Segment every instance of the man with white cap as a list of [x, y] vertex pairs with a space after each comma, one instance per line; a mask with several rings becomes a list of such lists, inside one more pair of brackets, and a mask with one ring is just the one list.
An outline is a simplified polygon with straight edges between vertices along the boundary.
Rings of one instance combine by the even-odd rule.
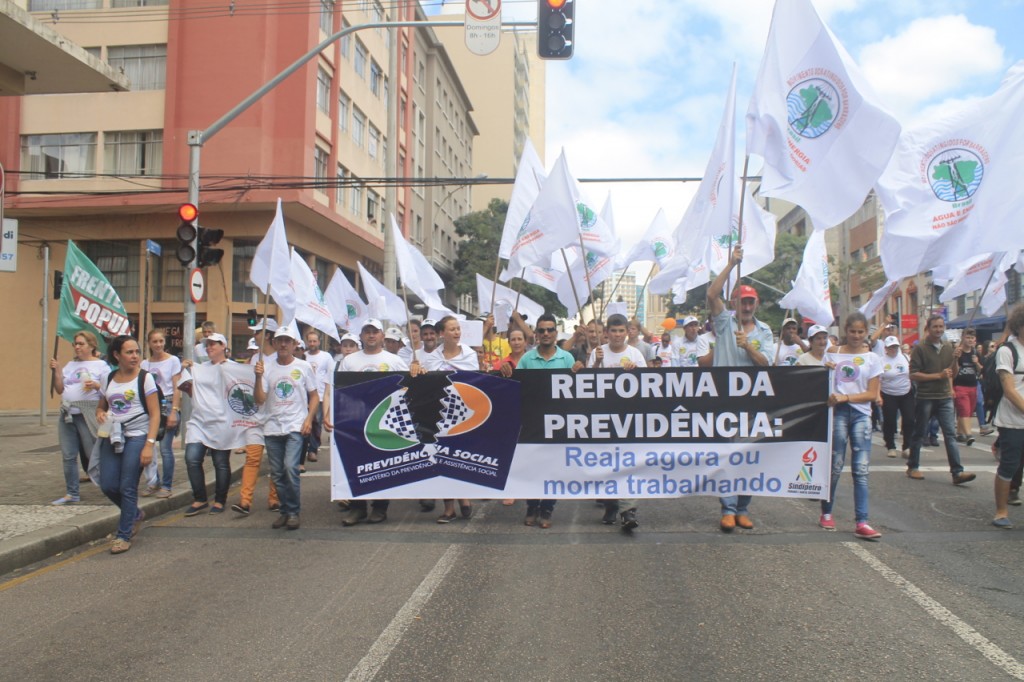
[[[724, 287], [732, 271], [742, 262], [743, 247], [735, 247], [728, 264], [716, 277], [707, 290], [707, 305], [716, 336], [713, 366], [718, 367], [754, 366], [767, 367], [774, 356], [774, 337], [770, 328], [754, 316], [760, 299], [755, 288], [747, 285], [736, 286], [733, 295], [736, 310], [735, 319], [725, 305], [723, 298]], [[732, 532], [736, 526], [745, 529], [753, 529], [754, 525], [748, 513], [751, 495], [720, 497], [721, 511], [720, 526], [723, 532]]]
[[386, 331], [384, 337], [384, 347], [386, 351], [397, 356], [398, 356], [403, 347], [403, 337], [401, 329], [394, 327], [389, 327]]
[[706, 339], [699, 334], [701, 324], [694, 315], [684, 317], [683, 324], [684, 337], [677, 342], [678, 359], [681, 367], [706, 367], [711, 366], [713, 358], [711, 351]]
[[800, 356], [808, 351], [808, 344], [799, 337], [800, 326], [797, 319], [791, 317], [784, 320], [774, 363], [777, 366], [792, 366], [796, 364]]
[[315, 411], [319, 404], [318, 382], [313, 369], [306, 361], [295, 358], [293, 354], [300, 334], [293, 325], [285, 325], [278, 328], [274, 336], [274, 346], [278, 357], [272, 361], [258, 361], [255, 366], [256, 379], [254, 393], [256, 405], [265, 405], [264, 435], [271, 472], [281, 503], [280, 515], [271, 527], [294, 530], [299, 528], [300, 498], [299, 464], [302, 453], [304, 437], [310, 433]]
[[883, 436], [888, 457], [897, 458], [901, 452], [895, 448], [895, 439], [897, 416], [901, 419], [902, 450], [904, 457], [909, 457], [909, 449], [915, 426], [915, 399], [910, 378], [909, 359], [902, 353], [900, 340], [895, 336], [887, 336], [882, 345], [882, 372], [880, 386], [882, 405]]
[[821, 325], [812, 325], [809, 329], [807, 334], [808, 348], [807, 352], [800, 354], [796, 362], [797, 366], [824, 366], [824, 355], [829, 346], [830, 342], [829, 336], [827, 328]]
[[423, 347], [424, 353], [431, 353], [436, 349], [439, 341], [437, 330], [437, 321], [429, 318], [422, 321], [420, 328], [420, 337], [423, 343]]

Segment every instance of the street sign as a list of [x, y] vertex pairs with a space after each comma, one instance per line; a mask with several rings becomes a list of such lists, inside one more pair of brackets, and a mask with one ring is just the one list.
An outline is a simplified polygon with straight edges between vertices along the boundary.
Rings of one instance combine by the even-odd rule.
[[151, 253], [156, 256], [161, 256], [161, 246], [156, 242], [147, 238], [146, 243], [146, 248], [147, 252]]
[[465, 42], [469, 50], [473, 53], [481, 56], [489, 54], [496, 50], [500, 43], [501, 31], [501, 0], [465, 0]]
[[203, 275], [201, 270], [196, 268], [191, 271], [189, 282], [189, 289], [191, 298], [194, 303], [199, 303], [203, 298], [205, 290], [205, 284]]
[[18, 228], [18, 220], [14, 219], [2, 219], [0, 226], [2, 229], [2, 240], [0, 240], [0, 272], [16, 272], [17, 268], [17, 250]]

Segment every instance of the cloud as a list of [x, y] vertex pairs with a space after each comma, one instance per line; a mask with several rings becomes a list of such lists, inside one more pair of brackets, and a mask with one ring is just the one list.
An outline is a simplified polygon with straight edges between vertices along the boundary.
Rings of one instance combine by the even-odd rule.
[[906, 119], [927, 103], [970, 86], [975, 79], [1000, 73], [1005, 65], [1004, 49], [998, 42], [994, 28], [971, 24], [965, 16], [959, 14], [915, 19], [900, 33], [864, 47], [861, 51], [859, 62], [866, 76], [898, 118]]

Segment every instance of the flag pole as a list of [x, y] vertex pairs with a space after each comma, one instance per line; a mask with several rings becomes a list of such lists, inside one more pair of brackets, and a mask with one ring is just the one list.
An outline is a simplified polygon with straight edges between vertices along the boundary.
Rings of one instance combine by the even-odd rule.
[[257, 362], [262, 362], [263, 358], [263, 349], [265, 345], [266, 337], [269, 302], [269, 295], [270, 287], [268, 281], [267, 290], [264, 294], [263, 311], [263, 322], [260, 342], [258, 351]]
[[[578, 311], [581, 311], [581, 307], [580, 300], [578, 295], [564, 248], [563, 247], [560, 251], [562, 255], [564, 264], [565, 264], [570, 285]], [[589, 356], [590, 350], [589, 337], [588, 339], [585, 334], [585, 346], [587, 355]]]
[[[745, 189], [747, 181], [750, 154], [745, 155], [743, 172], [741, 180], [741, 193], [738, 219], [737, 244], [742, 249], [743, 239], [743, 219], [746, 193]], [[731, 301], [733, 289], [740, 284], [742, 278], [741, 269], [743, 264], [739, 263], [736, 268], [736, 278], [734, 286], [730, 288], [729, 295]], [[730, 261], [732, 253], [732, 241], [730, 238]], [[727, 278], [726, 285], [729, 283]]]
[[[55, 391], [55, 385], [56, 369], [51, 369], [50, 392], [50, 397], [53, 398]], [[60, 336], [55, 336], [53, 350], [52, 359], [56, 360], [58, 351], [59, 340]]]
[[[589, 295], [592, 313], [594, 320], [600, 322], [600, 320], [597, 315], [597, 309], [593, 297], [593, 288], [591, 284], [591, 279], [589, 273], [589, 269], [586, 258], [587, 253], [582, 236], [582, 231], [578, 235], [581, 248], [581, 255], [583, 259], [583, 268]], [[572, 281], [571, 272], [570, 274], [570, 281]], [[563, 256], [565, 255], [563, 250]]]
[[495, 273], [492, 282], [491, 304], [489, 313], [491, 318], [493, 319], [494, 315], [496, 299], [496, 290], [498, 277], [500, 272], [501, 256], [499, 255], [496, 260]]
[[[410, 309], [408, 301], [407, 289], [403, 283], [402, 290], [403, 300], [406, 308], [407, 326], [407, 333], [409, 334], [410, 344], [412, 344], [411, 322], [412, 321], [408, 313]], [[410, 346], [412, 353], [412, 362], [417, 362], [415, 346], [411, 345]]]
[[[513, 309], [513, 314], [517, 312], [518, 308], [518, 304], [520, 300], [523, 286], [524, 286], [525, 267], [524, 266], [519, 277], [519, 285], [516, 291], [517, 296], [516, 297]], [[492, 293], [492, 302], [495, 296]]]

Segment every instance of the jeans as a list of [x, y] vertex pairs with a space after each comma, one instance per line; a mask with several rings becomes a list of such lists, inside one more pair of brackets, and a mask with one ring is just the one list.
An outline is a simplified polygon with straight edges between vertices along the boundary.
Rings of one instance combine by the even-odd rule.
[[730, 514], [737, 514], [748, 515], [748, 507], [752, 499], [752, 495], [734, 495], [732, 496], [725, 496], [719, 498], [723, 515]]
[[960, 457], [956, 439], [955, 412], [952, 398], [933, 399], [917, 398], [916, 423], [908, 464], [908, 468], [912, 470], [918, 469], [920, 464], [920, 453], [929, 420], [934, 415], [942, 432], [950, 471], [955, 476], [963, 471], [963, 467], [960, 462]]
[[979, 427], [984, 427], [987, 421], [985, 412], [983, 386], [980, 380], [977, 384], [977, 399], [975, 411], [978, 421]]
[[185, 449], [185, 462], [195, 502], [207, 503], [207, 496], [205, 474], [203, 463], [207, 452], [210, 453], [215, 474], [215, 503], [225, 506], [230, 482], [230, 450], [216, 450], [208, 447], [201, 443], [188, 443]]
[[557, 500], [553, 499], [546, 499], [542, 500], [534, 499], [526, 500], [528, 510], [533, 509], [539, 509], [540, 513], [544, 514], [545, 513], [550, 515], [555, 507]]
[[140, 458], [141, 452], [146, 444], [146, 435], [125, 437], [122, 453], [115, 453], [109, 438], [100, 439], [100, 487], [109, 500], [120, 508], [120, 516], [115, 537], [127, 541], [131, 539], [132, 528], [140, 514], [138, 507], [138, 487], [141, 470]]
[[822, 514], [832, 514], [836, 492], [844, 466], [848, 441], [852, 451], [851, 467], [854, 483], [854, 495], [855, 519], [857, 523], [866, 523], [868, 519], [868, 481], [872, 431], [870, 416], [859, 411], [847, 403], [840, 403], [833, 408], [832, 459], [831, 482], [829, 499], [820, 501]]
[[298, 431], [283, 435], [265, 435], [265, 444], [272, 479], [276, 487], [280, 501], [282, 515], [298, 515], [300, 508], [300, 479], [298, 467], [303, 450], [303, 437]]
[[902, 451], [909, 448], [915, 429], [915, 400], [913, 390], [901, 396], [882, 393], [883, 403], [882, 407], [883, 415], [883, 436], [886, 448], [890, 450], [897, 449], [895, 445], [895, 436], [897, 428], [897, 417], [901, 418]]
[[78, 463], [80, 456], [87, 471], [88, 469], [88, 458], [96, 439], [89, 430], [85, 417], [81, 414], [73, 414], [71, 424], [60, 419], [58, 433], [63, 463], [63, 470], [67, 495], [77, 501], [80, 497], [80, 493]]
[[996, 473], [997, 477], [1005, 481], [1017, 482], [1015, 487], [1012, 483], [1010, 487], [1019, 489], [1020, 481], [1016, 480], [1024, 455], [1024, 429], [1015, 429], [999, 427], [999, 464]]
[[153, 488], [160, 487], [166, 490], [171, 490], [175, 465], [175, 461], [173, 449], [173, 441], [180, 424], [166, 428], [164, 439], [159, 441], [160, 455], [160, 466], [162, 470], [162, 475], [158, 475], [157, 468], [157, 461], [155, 456], [153, 462], [145, 469], [148, 475], [147, 484]]

